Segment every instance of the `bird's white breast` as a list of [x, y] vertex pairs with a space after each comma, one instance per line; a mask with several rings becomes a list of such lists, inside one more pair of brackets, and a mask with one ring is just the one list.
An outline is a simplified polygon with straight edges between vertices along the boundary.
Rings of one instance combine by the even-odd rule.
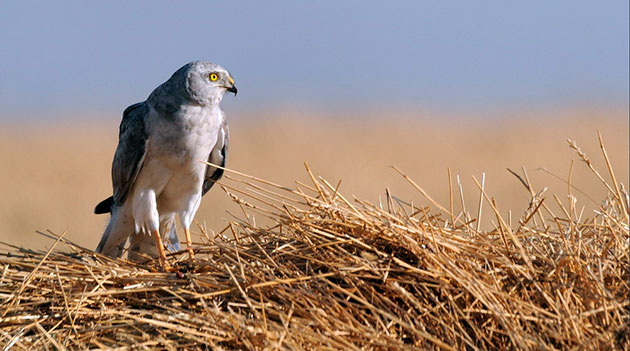
[[168, 118], [161, 117], [151, 119], [148, 155], [159, 159], [175, 170], [188, 166], [196, 166], [207, 160], [210, 152], [216, 143], [219, 129], [222, 122], [222, 116], [218, 107], [184, 106]]

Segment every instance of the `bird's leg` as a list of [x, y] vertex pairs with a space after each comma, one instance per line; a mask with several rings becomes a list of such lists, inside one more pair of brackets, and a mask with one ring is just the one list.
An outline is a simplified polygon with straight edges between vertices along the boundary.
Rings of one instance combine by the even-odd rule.
[[164, 271], [171, 271], [171, 267], [167, 260], [162, 240], [158, 230], [155, 230], [151, 232], [151, 233], [154, 238], [156, 247], [158, 251], [158, 257], [160, 265]]
[[194, 254], [192, 246], [192, 242], [191, 238], [190, 229], [185, 227], [184, 229], [185, 233], [185, 237], [187, 246], [188, 253], [189, 251], [190, 260], [193, 260], [194, 258]]

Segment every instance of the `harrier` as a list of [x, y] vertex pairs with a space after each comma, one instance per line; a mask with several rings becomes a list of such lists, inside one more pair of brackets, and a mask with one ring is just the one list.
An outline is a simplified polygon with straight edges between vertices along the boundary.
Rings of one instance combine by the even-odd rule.
[[190, 258], [194, 257], [190, 233], [190, 227], [203, 195], [222, 177], [223, 169], [207, 165], [204, 161], [223, 167], [225, 164], [229, 133], [225, 115], [219, 105], [225, 92], [237, 93], [233, 78], [227, 70], [218, 65], [208, 62], [196, 61], [187, 64], [178, 70], [164, 83], [155, 89], [145, 101], [130, 106], [124, 111], [119, 133], [119, 141], [112, 164], [113, 195], [98, 204], [94, 210], [96, 214], [111, 213], [111, 217], [96, 251], [112, 257], [121, 257], [128, 239], [130, 241], [128, 256], [130, 260], [140, 260], [143, 255], [157, 257], [163, 270], [171, 270], [165, 254], [165, 242], [174, 250], [179, 250], [179, 242], [175, 229], [175, 217], [179, 217], [183, 229]]

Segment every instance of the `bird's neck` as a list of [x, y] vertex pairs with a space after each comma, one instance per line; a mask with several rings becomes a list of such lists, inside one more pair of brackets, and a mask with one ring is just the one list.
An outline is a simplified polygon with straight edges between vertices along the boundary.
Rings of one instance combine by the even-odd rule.
[[155, 110], [161, 114], [168, 115], [174, 114], [183, 109], [194, 107], [197, 108], [212, 110], [218, 109], [222, 96], [209, 96], [202, 100], [198, 99], [192, 98], [186, 94], [182, 94], [182, 89], [176, 86], [176, 84], [162, 84], [152, 92], [147, 101]]

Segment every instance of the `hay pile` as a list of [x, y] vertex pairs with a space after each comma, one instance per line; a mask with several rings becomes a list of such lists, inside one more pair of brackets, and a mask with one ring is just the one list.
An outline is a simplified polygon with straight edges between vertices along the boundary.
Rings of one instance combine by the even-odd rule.
[[[418, 207], [388, 195], [381, 205], [345, 198], [330, 184], [308, 172], [313, 183], [290, 189], [235, 172], [221, 184], [243, 210], [242, 219], [231, 222], [222, 234], [210, 235], [203, 228], [195, 265], [188, 265], [186, 253], [175, 253], [169, 258], [181, 271], [177, 273], [157, 273], [152, 262], [138, 264], [105, 258], [59, 237], [48, 253], [11, 248], [0, 259], [0, 343], [13, 350], [56, 349], [177, 350], [181, 349], [224, 350], [395, 350], [430, 349], [459, 350], [568, 350], [629, 349], [629, 270], [628, 193], [613, 178], [612, 186], [596, 173], [611, 193], [591, 219], [570, 203], [556, 214], [533, 188], [529, 210], [512, 226], [501, 216], [492, 198], [481, 192], [487, 207], [496, 217], [496, 229], [482, 232], [468, 215], [436, 204], [413, 181], [409, 181], [432, 206]], [[256, 225], [254, 218], [271, 220], [271, 226]], [[521, 180], [528, 187], [526, 175]]]

